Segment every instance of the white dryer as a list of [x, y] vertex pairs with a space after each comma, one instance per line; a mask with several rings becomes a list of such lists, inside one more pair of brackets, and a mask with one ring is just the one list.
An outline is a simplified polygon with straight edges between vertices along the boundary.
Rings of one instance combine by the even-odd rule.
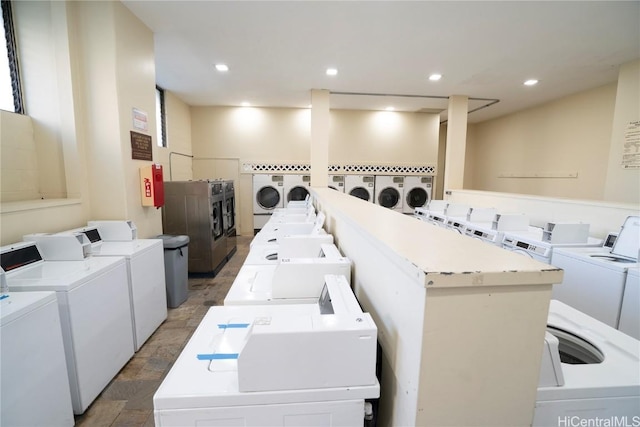
[[329, 175], [328, 178], [328, 187], [332, 189], [336, 190], [340, 192], [345, 192], [345, 175]]
[[74, 419], [61, 328], [60, 318], [55, 292], [10, 292], [7, 297], [0, 301], [0, 347], [2, 352], [0, 362], [0, 426], [74, 426]]
[[92, 244], [92, 256], [123, 256], [126, 261], [133, 328], [134, 350], [138, 351], [146, 341], [167, 317], [167, 309], [166, 286], [164, 268], [157, 267], [164, 264], [164, 252], [162, 240], [158, 239], [137, 239], [126, 241], [107, 241], [101, 237], [100, 226], [101, 222], [97, 221], [94, 225], [69, 231], [84, 233]]
[[416, 208], [426, 207], [432, 197], [432, 182], [433, 178], [430, 176], [406, 176], [404, 179], [404, 196], [403, 213], [410, 214], [414, 214]]
[[74, 414], [82, 414], [91, 403], [134, 354], [132, 324], [126, 265], [124, 257], [91, 257], [75, 261], [45, 261], [34, 242], [22, 242], [0, 248], [0, 258], [10, 289], [15, 292], [34, 291], [55, 291], [61, 324], [71, 394]]
[[275, 209], [284, 207], [284, 175], [259, 174], [253, 174], [253, 202], [254, 224], [254, 230], [260, 230], [268, 220], [270, 215]]
[[283, 191], [285, 196], [285, 203], [293, 201], [304, 201], [309, 194], [310, 182], [310, 175], [284, 175]]
[[402, 212], [404, 204], [404, 176], [391, 176], [379, 175], [375, 177], [375, 203], [381, 206], [397, 211]]
[[374, 202], [374, 195], [375, 177], [372, 175], [345, 175], [345, 193], [369, 202]]
[[548, 324], [533, 422], [533, 426], [586, 425], [586, 421], [600, 420], [609, 421], [616, 419], [623, 423], [614, 425], [629, 425], [640, 420], [640, 342], [560, 302], [552, 300], [549, 309]]
[[621, 309], [618, 329], [628, 335], [640, 340], [640, 267], [628, 268], [622, 305]]

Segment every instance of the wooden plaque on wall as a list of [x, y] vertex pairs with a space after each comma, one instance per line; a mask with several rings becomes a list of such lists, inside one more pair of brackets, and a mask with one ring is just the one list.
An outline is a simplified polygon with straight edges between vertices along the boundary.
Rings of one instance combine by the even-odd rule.
[[152, 161], [152, 138], [151, 136], [132, 131], [130, 131], [131, 139], [132, 159]]

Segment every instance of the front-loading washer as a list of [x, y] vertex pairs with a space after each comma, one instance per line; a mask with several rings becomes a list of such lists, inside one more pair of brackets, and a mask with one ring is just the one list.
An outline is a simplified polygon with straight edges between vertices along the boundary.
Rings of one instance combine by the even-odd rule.
[[0, 347], [1, 351], [0, 368], [0, 426], [74, 426], [74, 421], [66, 362], [57, 301], [55, 292], [11, 292], [0, 301]]
[[628, 269], [627, 274], [620, 316], [618, 329], [628, 335], [640, 340], [640, 267], [633, 267]]
[[285, 207], [284, 200], [285, 196], [284, 191], [284, 175], [258, 174], [253, 174], [253, 194], [254, 232], [256, 232], [264, 226], [275, 209]]
[[345, 193], [369, 202], [374, 202], [375, 177], [372, 175], [345, 175]]
[[404, 176], [393, 176], [379, 175], [375, 177], [375, 203], [381, 206], [397, 211], [402, 212], [404, 204]]
[[[561, 302], [554, 300], [550, 302], [545, 343], [533, 422], [533, 426], [610, 425], [631, 425], [640, 421], [640, 342], [633, 338]], [[599, 419], [601, 424], [595, 424]]]
[[427, 206], [432, 197], [432, 183], [433, 177], [429, 176], [404, 176], [404, 196], [403, 213], [410, 214], [414, 214], [416, 208], [421, 208]]
[[310, 195], [309, 191], [310, 185], [310, 175], [284, 175], [283, 180], [283, 192], [285, 196], [286, 203], [293, 201], [303, 201]]
[[167, 304], [165, 275], [164, 268], [158, 268], [159, 265], [164, 265], [164, 250], [162, 240], [158, 239], [136, 239], [128, 241], [109, 241], [103, 240], [99, 231], [99, 224], [69, 231], [85, 233], [92, 246], [91, 256], [119, 256], [124, 257], [126, 261], [132, 320], [133, 332], [134, 350], [138, 351], [146, 341], [167, 317]]
[[341, 192], [345, 192], [345, 175], [329, 175], [328, 178], [329, 182], [328, 183], [328, 187], [334, 190]]
[[8, 285], [12, 292], [54, 291], [57, 297], [73, 410], [74, 414], [82, 414], [93, 401], [134, 354], [132, 323], [126, 265], [124, 257], [94, 257], [73, 261], [48, 261], [44, 260], [35, 242], [22, 242], [0, 248], [0, 263], [6, 274]]

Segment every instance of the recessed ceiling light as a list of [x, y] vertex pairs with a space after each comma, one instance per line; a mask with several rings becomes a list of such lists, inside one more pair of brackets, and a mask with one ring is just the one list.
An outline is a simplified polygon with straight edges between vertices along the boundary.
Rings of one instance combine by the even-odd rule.
[[437, 81], [441, 79], [442, 77], [442, 75], [440, 74], [432, 74], [429, 76], [429, 80], [432, 81]]
[[524, 85], [528, 86], [532, 86], [537, 84], [539, 81], [535, 79], [529, 79], [524, 82]]
[[252, 105], [248, 102], [245, 101], [241, 103], [241, 106], [246, 107], [248, 107]]
[[225, 64], [216, 64], [215, 67], [218, 71], [223, 72], [225, 72], [229, 70], [228, 66]]
[[393, 111], [396, 109], [392, 106], [388, 106], [390, 107], [386, 107], [385, 110], [388, 111]]
[[334, 76], [338, 74], [338, 70], [335, 68], [329, 68], [326, 70], [326, 74], [330, 76]]

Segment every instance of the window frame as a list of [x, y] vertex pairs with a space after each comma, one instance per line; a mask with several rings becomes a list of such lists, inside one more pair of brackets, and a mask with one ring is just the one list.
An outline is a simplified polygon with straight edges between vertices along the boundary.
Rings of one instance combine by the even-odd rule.
[[25, 114], [21, 80], [17, 46], [15, 34], [11, 0], [1, 0], [3, 24], [4, 24], [7, 53], [10, 73], [14, 106], [14, 112], [20, 114]]
[[157, 85], [156, 86], [156, 94], [159, 95], [160, 113], [160, 122], [158, 127], [160, 131], [160, 135], [157, 136], [158, 139], [157, 144], [158, 147], [166, 148], [167, 146], [166, 116], [165, 97], [165, 92], [163, 88]]

